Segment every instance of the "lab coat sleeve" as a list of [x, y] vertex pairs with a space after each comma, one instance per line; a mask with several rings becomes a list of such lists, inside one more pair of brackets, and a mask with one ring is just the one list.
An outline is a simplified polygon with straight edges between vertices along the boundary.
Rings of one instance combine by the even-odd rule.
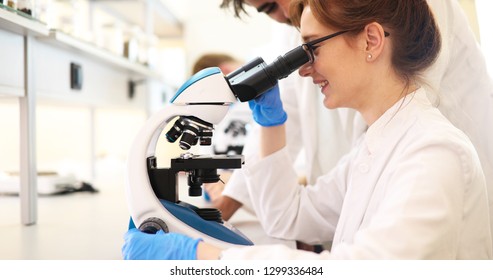
[[341, 207], [345, 184], [344, 159], [340, 165], [339, 173], [332, 172], [319, 178], [314, 186], [298, 186], [296, 173], [291, 164], [288, 152], [285, 148], [263, 159], [252, 162], [244, 167], [244, 171], [247, 177], [247, 183], [249, 194], [252, 199], [252, 204], [256, 214], [264, 230], [271, 236], [291, 240], [299, 240], [311, 244], [319, 244], [332, 240]]

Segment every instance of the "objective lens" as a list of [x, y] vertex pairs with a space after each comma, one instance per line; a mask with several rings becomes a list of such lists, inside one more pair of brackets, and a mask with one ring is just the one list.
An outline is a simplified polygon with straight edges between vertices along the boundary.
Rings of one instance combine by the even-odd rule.
[[190, 149], [193, 145], [197, 144], [198, 139], [198, 135], [199, 129], [194, 125], [190, 123], [184, 128], [184, 129], [179, 145], [181, 149], [186, 150]]
[[168, 141], [168, 142], [173, 143], [181, 136], [185, 123], [185, 122], [184, 118], [180, 117], [174, 124], [170, 130], [166, 133], [166, 137]]
[[213, 132], [212, 130], [203, 130], [201, 131], [200, 140], [200, 145], [205, 146], [209, 146], [212, 144], [212, 140]]

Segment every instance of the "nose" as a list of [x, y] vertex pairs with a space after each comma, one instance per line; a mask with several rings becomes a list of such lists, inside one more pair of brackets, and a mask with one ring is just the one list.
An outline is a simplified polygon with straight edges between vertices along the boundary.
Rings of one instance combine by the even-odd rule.
[[289, 12], [291, 0], [285, 0], [283, 1], [276, 1], [283, 14], [283, 16], [287, 19], [288, 19], [290, 15]]
[[288, 19], [284, 14], [278, 13], [274, 14], [270, 14], [269, 16], [274, 20], [280, 23], [287, 23], [288, 21]]
[[289, 17], [286, 10], [281, 6], [280, 8], [275, 11], [268, 14], [269, 17], [276, 21], [280, 23], [288, 23], [289, 21]]
[[285, 0], [281, 1], [279, 0], [274, 2], [278, 3], [277, 4], [279, 9], [278, 10], [274, 12], [269, 14], [269, 16], [275, 20], [280, 23], [285, 23], [290, 24], [290, 19], [289, 9], [291, 0]]
[[299, 68], [298, 72], [301, 77], [306, 77], [310, 76], [313, 72], [312, 64], [308, 63], [306, 63]]

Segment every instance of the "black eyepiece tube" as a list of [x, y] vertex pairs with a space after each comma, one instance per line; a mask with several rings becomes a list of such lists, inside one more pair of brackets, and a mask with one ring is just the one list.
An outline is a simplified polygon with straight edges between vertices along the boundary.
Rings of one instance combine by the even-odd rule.
[[309, 55], [301, 45], [282, 56], [279, 56], [275, 61], [268, 65], [266, 64], [262, 58], [257, 58], [226, 76], [226, 79], [237, 99], [243, 102], [251, 100], [262, 94], [276, 85], [278, 80], [285, 78], [304, 64], [309, 61]]
[[285, 78], [295, 71], [300, 67], [309, 61], [309, 57], [302, 45], [290, 51], [283, 56], [279, 56], [272, 64], [267, 65], [268, 71], [272, 73], [276, 78], [278, 80]]

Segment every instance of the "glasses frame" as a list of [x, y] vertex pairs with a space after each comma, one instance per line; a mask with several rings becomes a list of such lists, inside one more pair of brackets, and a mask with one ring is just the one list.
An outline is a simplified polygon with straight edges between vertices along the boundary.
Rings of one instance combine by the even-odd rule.
[[[308, 63], [312, 64], [313, 63], [315, 59], [314, 50], [321, 46], [315, 46], [325, 41], [350, 31], [351, 30], [344, 30], [342, 31], [336, 32], [332, 34], [316, 39], [313, 40], [303, 44], [302, 45], [303, 48], [308, 55], [309, 59]], [[385, 37], [387, 37], [391, 34], [385, 31], [384, 32]]]

